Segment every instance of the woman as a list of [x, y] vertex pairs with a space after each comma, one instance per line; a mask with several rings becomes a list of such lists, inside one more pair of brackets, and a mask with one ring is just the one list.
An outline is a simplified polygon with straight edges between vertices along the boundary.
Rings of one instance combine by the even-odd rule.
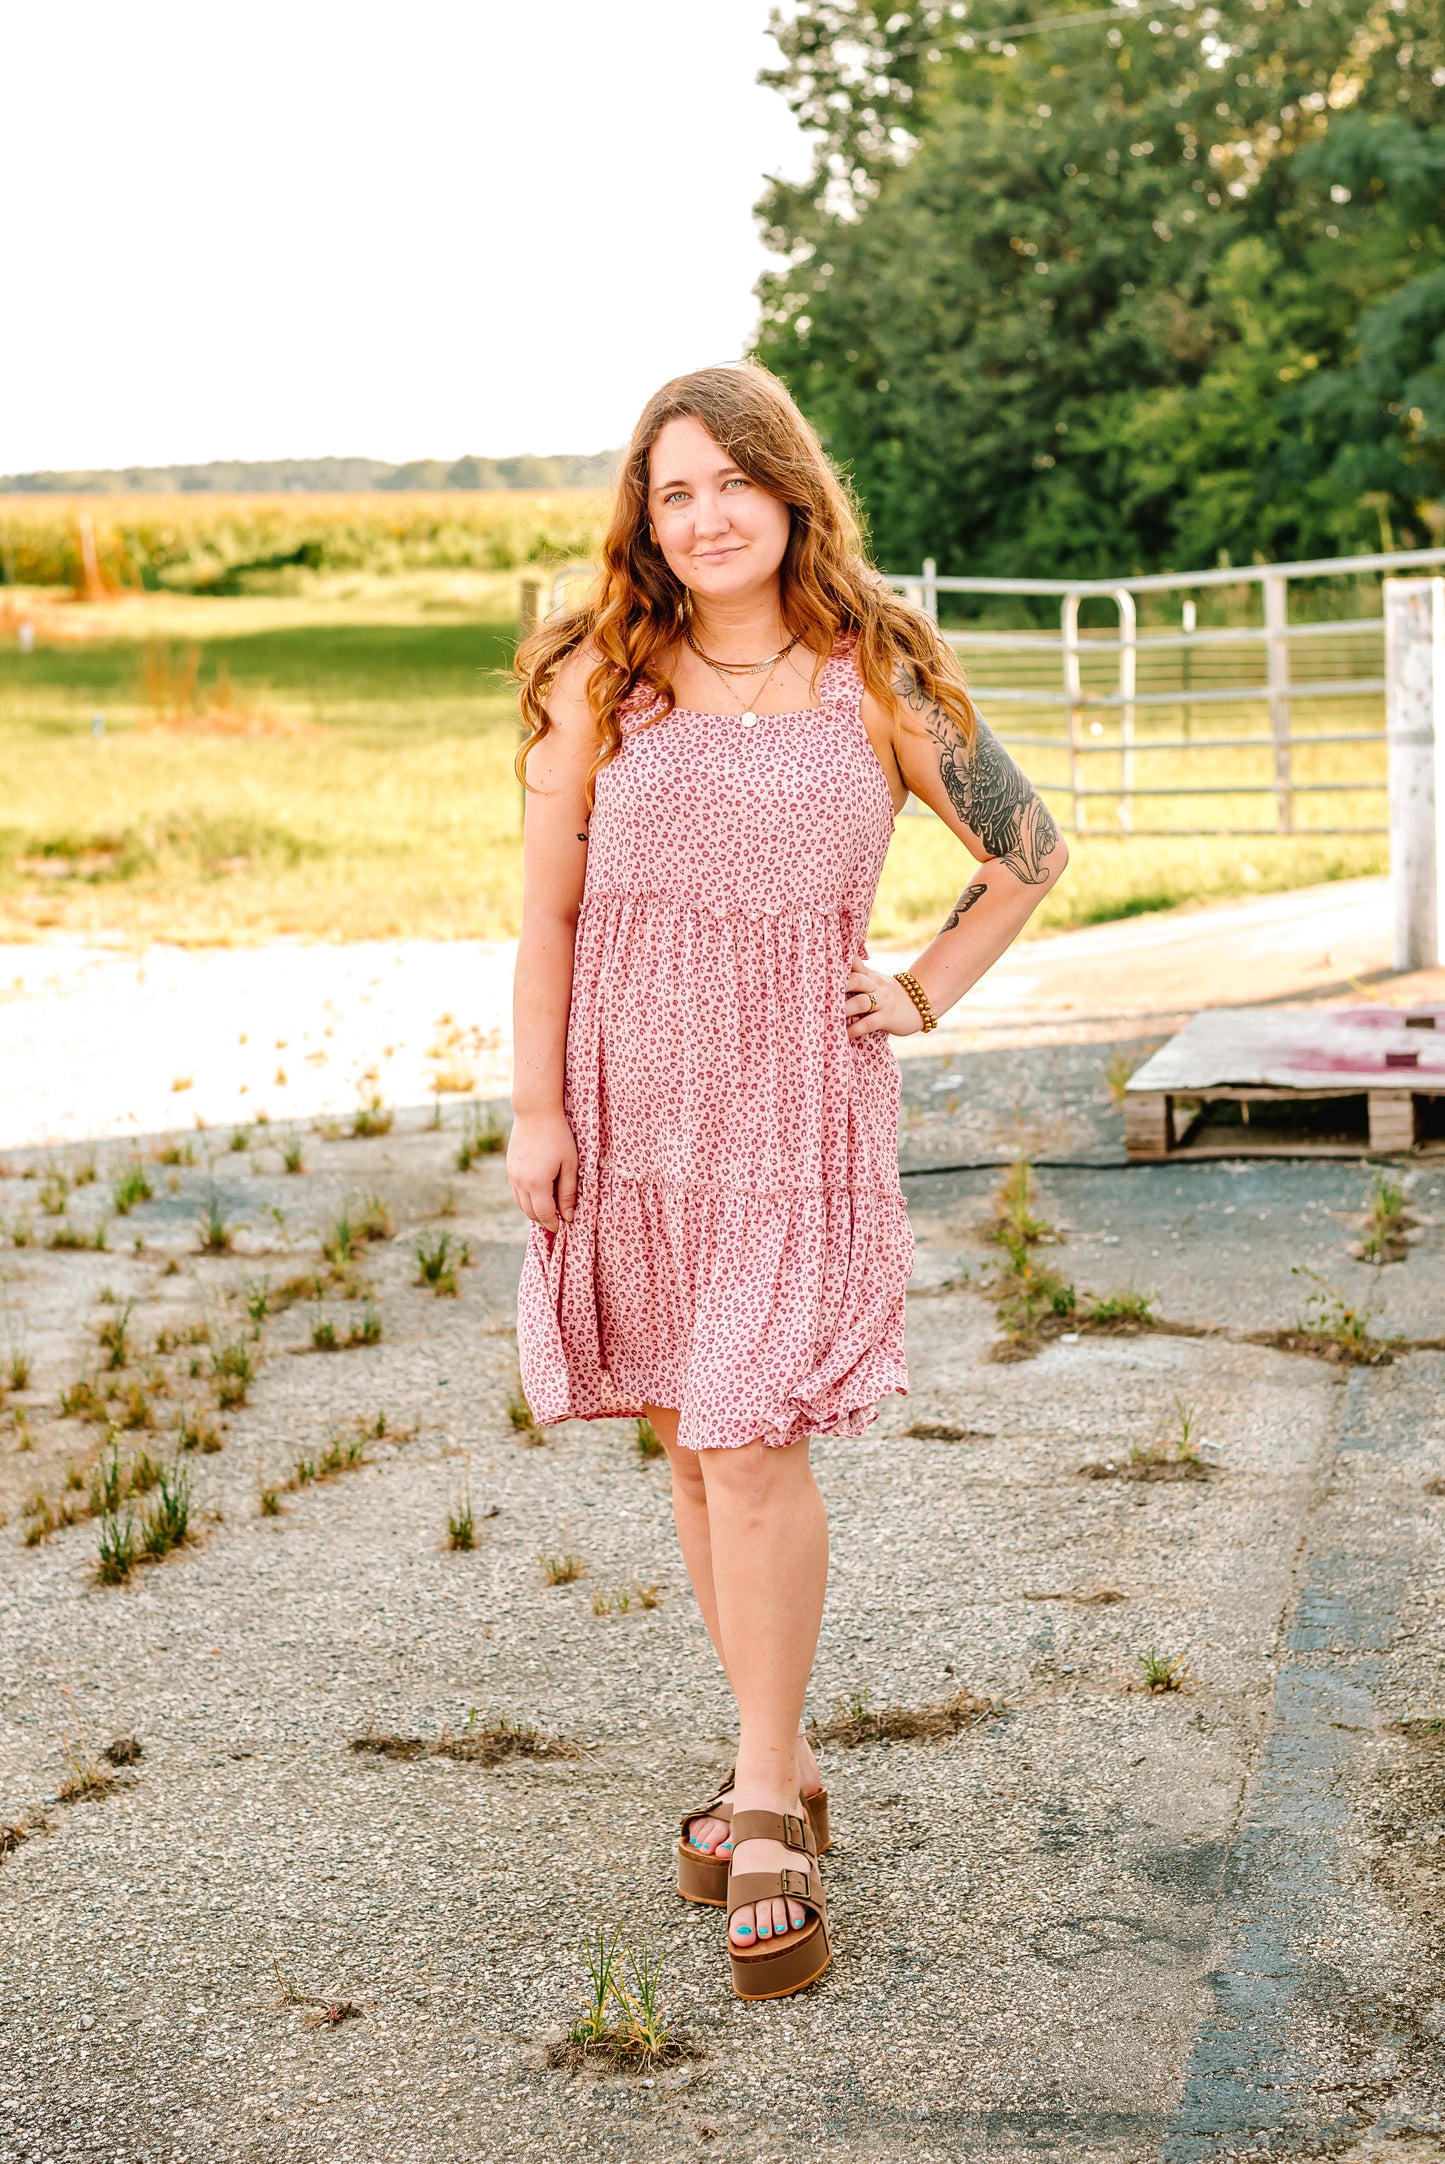
[[[1007, 949], [1067, 860], [1054, 820], [972, 708], [949, 647], [865, 564], [849, 502], [808, 425], [776, 379], [748, 364], [703, 370], [665, 385], [646, 406], [625, 459], [593, 597], [530, 637], [518, 655], [527, 793], [524, 919], [517, 961], [511, 1188], [532, 1226], [518, 1303], [523, 1384], [539, 1421], [645, 1415], [665, 1443], [680, 1545], [702, 1615], [738, 1705], [739, 1755], [722, 1794], [683, 1822], [678, 1891], [726, 1906], [734, 1991], [749, 1998], [790, 1994], [823, 1973], [830, 1947], [817, 1852], [827, 1846], [826, 1799], [800, 1724], [824, 1600], [828, 1535], [807, 1438], [862, 1434], [883, 1394], [906, 1391], [902, 1317], [913, 1248], [897, 1171], [898, 1067], [887, 1039], [931, 1028]], [[980, 865], [912, 973], [882, 974], [866, 964], [865, 933], [895, 814], [911, 790], [940, 816]]]

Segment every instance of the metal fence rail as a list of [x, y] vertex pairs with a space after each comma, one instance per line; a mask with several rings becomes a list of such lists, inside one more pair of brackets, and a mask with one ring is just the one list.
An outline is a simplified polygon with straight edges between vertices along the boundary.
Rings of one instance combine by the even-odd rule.
[[[1383, 612], [1342, 615], [1329, 608], [1330, 587], [1343, 579], [1379, 595], [1381, 577], [1411, 568], [1445, 566], [1445, 548], [1105, 580], [1004, 579], [939, 576], [934, 562], [889, 581], [938, 620], [941, 596], [1060, 599], [1058, 632], [1005, 623], [945, 627], [945, 635], [965, 663], [972, 695], [983, 712], [1005, 710], [997, 733], [1004, 744], [1054, 756], [1058, 771], [1032, 773], [1069, 832], [1159, 837], [1260, 835], [1377, 836], [1386, 835]], [[1299, 800], [1365, 797], [1361, 824], [1315, 824]], [[1180, 800], [1181, 819], [1168, 825], [1137, 825], [1135, 804]], [[1112, 605], [1117, 626], [1096, 630], [1081, 625], [1081, 609], [1090, 600]], [[1242, 825], [1234, 799], [1269, 799], [1268, 822]], [[1179, 596], [1178, 621], [1139, 627], [1139, 598], [1155, 613]], [[1190, 803], [1203, 797], [1222, 801], [1220, 822], [1203, 825], [1188, 816]], [[1200, 600], [1217, 615], [1223, 602], [1238, 621], [1199, 623]], [[1307, 614], [1311, 601], [1324, 603], [1326, 614]], [[1319, 757], [1352, 746], [1352, 757]], [[1093, 808], [1113, 815], [1099, 824]]]

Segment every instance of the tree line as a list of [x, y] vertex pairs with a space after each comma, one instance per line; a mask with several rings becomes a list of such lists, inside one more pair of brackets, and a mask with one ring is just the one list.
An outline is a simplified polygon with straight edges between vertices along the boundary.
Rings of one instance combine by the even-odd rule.
[[948, 571], [1008, 575], [1174, 569], [1432, 544], [1445, 520], [1445, 0], [1145, 0], [1089, 10], [1005, 0], [921, 6], [882, 0], [807, 0], [773, 25], [785, 62], [771, 77], [815, 139], [815, 168], [802, 184], [772, 183], [760, 207], [766, 237], [786, 265], [764, 280], [757, 355], [787, 381], [862, 495], [878, 561], [911, 570], [929, 553]]

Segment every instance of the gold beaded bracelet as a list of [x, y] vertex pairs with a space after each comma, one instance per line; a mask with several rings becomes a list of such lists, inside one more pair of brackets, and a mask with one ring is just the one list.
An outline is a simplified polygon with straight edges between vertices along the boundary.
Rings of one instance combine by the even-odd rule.
[[937, 1018], [933, 1012], [929, 998], [921, 983], [911, 971], [903, 970], [895, 974], [895, 979], [903, 988], [919, 1012], [923, 1034], [938, 1027]]

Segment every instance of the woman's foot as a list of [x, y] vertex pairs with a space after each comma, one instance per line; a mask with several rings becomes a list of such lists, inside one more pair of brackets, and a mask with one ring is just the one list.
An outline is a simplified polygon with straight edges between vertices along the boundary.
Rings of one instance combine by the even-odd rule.
[[[809, 1913], [795, 1899], [777, 1898], [736, 1909], [729, 1921], [729, 1943], [744, 1951], [763, 1943], [775, 1943], [802, 1929], [810, 1920]], [[730, 1866], [737, 1875], [802, 1871], [811, 1875], [818, 1870], [817, 1857], [772, 1840], [746, 1840], [738, 1843]], [[735, 1801], [735, 1809], [779, 1809], [776, 1803], [763, 1804], [751, 1798], [746, 1802]], [[783, 1807], [787, 1814], [802, 1819], [802, 1802], [796, 1798]]]
[[[703, 1817], [690, 1822], [688, 1838], [700, 1850], [726, 1858], [732, 1855], [729, 1821], [714, 1817]], [[800, 1734], [797, 1740], [797, 1768], [799, 1795], [804, 1799], [816, 1795], [823, 1786], [822, 1775], [814, 1753], [805, 1736]], [[782, 1868], [782, 1865], [754, 1863], [748, 1867], [754, 1869]], [[732, 1790], [723, 1791], [723, 1800], [732, 1800]]]

